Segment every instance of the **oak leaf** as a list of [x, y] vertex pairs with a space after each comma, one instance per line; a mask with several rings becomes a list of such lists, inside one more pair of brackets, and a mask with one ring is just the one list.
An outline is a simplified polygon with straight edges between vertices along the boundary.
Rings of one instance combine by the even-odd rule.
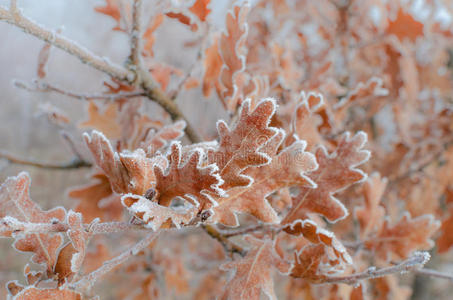
[[387, 33], [395, 35], [398, 39], [402, 41], [406, 38], [412, 42], [416, 41], [417, 37], [424, 35], [424, 24], [414, 19], [412, 15], [404, 11], [400, 8], [395, 19], [396, 20], [390, 20], [387, 29]]
[[144, 56], [149, 56], [153, 57], [154, 55], [153, 47], [155, 42], [155, 37], [154, 33], [159, 27], [162, 23], [164, 19], [164, 15], [163, 14], [159, 14], [155, 16], [154, 16], [147, 28], [143, 34], [144, 45], [143, 46], [143, 52]]
[[337, 147], [333, 153], [328, 154], [324, 147], [318, 148], [316, 152], [316, 160], [320, 167], [315, 171], [310, 173], [310, 177], [317, 185], [316, 189], [301, 187], [298, 195], [293, 198], [293, 205], [288, 213], [281, 224], [291, 223], [297, 219], [305, 219], [307, 213], [317, 213], [323, 215], [331, 222], [335, 222], [346, 217], [348, 214], [347, 210], [341, 202], [333, 196], [337, 192], [344, 189], [353, 184], [366, 179], [366, 174], [355, 167], [366, 161], [369, 157], [370, 153], [362, 148], [368, 138], [364, 132], [359, 132], [352, 137], [347, 132], [341, 137]]
[[387, 261], [391, 259], [405, 259], [409, 257], [414, 250], [427, 250], [432, 248], [434, 244], [430, 237], [436, 232], [440, 225], [438, 221], [436, 221], [432, 215], [425, 215], [413, 218], [407, 213], [395, 224], [391, 225], [387, 219], [376, 235], [368, 239], [365, 243], [365, 247], [371, 250], [375, 251], [376, 255], [380, 258]]
[[98, 6], [94, 8], [96, 12], [109, 16], [115, 20], [117, 24], [113, 29], [114, 30], [123, 30], [121, 27], [121, 12], [118, 4], [116, 0], [105, 0], [106, 2], [105, 6]]
[[448, 251], [453, 245], [453, 236], [450, 229], [453, 228], [453, 206], [450, 205], [447, 217], [442, 221], [441, 228], [440, 227], [441, 234], [437, 240], [436, 243], [438, 248], [438, 252], [440, 253], [444, 253]]
[[371, 232], [381, 227], [385, 213], [385, 209], [380, 204], [386, 188], [387, 184], [387, 179], [381, 177], [379, 173], [373, 173], [367, 180], [363, 186], [364, 201], [365, 200], [364, 206], [357, 207], [354, 212], [357, 219], [360, 225], [360, 234], [362, 238], [366, 236]]
[[[4, 217], [8, 216], [16, 219], [22, 222], [33, 223], [44, 223], [63, 222], [66, 215], [66, 210], [61, 207], [57, 207], [48, 211], [43, 211], [36, 203], [31, 200], [29, 192], [31, 181], [27, 173], [23, 172], [14, 177], [10, 177], [4, 182], [0, 188], [0, 217]], [[46, 264], [48, 272], [51, 272], [57, 259], [57, 252], [63, 240], [61, 234], [28, 234], [24, 235], [20, 234], [14, 236], [16, 240], [13, 246], [16, 250], [34, 253], [31, 259], [34, 263], [41, 264]], [[11, 236], [11, 232], [6, 232], [1, 236]]]
[[270, 139], [260, 150], [268, 156], [271, 160], [269, 164], [258, 167], [251, 168], [247, 173], [254, 180], [249, 187], [237, 188], [228, 191], [228, 197], [219, 199], [220, 205], [213, 208], [215, 213], [213, 220], [229, 226], [238, 226], [239, 224], [236, 214], [238, 212], [251, 214], [261, 221], [269, 223], [279, 223], [279, 217], [266, 198], [272, 193], [286, 187], [298, 186], [312, 188], [316, 186], [305, 174], [316, 169], [317, 165], [313, 155], [309, 152], [305, 152], [306, 143], [303, 141], [296, 141], [291, 145], [278, 152], [279, 148], [283, 141], [285, 133], [281, 130]]
[[221, 269], [226, 270], [234, 270], [234, 276], [227, 284], [222, 299], [260, 299], [261, 290], [270, 299], [276, 299], [273, 281], [271, 275], [271, 271], [274, 267], [282, 273], [288, 273], [291, 267], [291, 265], [280, 257], [275, 250], [275, 246], [271, 240], [260, 240], [251, 236], [246, 236], [244, 239], [252, 245], [252, 247], [244, 258], [221, 265]]
[[195, 149], [191, 151], [185, 160], [182, 159], [182, 148], [181, 144], [174, 141], [170, 147], [170, 152], [168, 156], [168, 168], [163, 168], [160, 166], [154, 166], [156, 199], [160, 205], [169, 206], [172, 200], [179, 197], [184, 199], [201, 209], [215, 204], [213, 197], [218, 197], [223, 196], [224, 191], [221, 187], [223, 181], [218, 172], [218, 167], [214, 164], [203, 165], [202, 161], [204, 154], [203, 149]]
[[197, 22], [193, 19], [192, 14], [198, 18], [201, 22], [205, 22], [207, 15], [212, 11], [208, 7], [211, 0], [196, 0], [192, 6], [188, 10], [188, 12], [183, 10], [182, 12], [170, 12], [166, 13], [167, 17], [176, 19], [183, 24], [187, 25], [191, 27], [192, 31], [196, 31], [198, 28]]
[[249, 99], [242, 104], [238, 119], [230, 128], [223, 120], [217, 121], [217, 129], [220, 141], [217, 149], [208, 150], [207, 157], [208, 163], [214, 163], [218, 166], [220, 175], [224, 181], [222, 188], [226, 190], [238, 186], [246, 186], [251, 184], [253, 179], [241, 173], [249, 167], [263, 165], [270, 161], [270, 157], [258, 149], [277, 133], [277, 129], [269, 126], [271, 118], [274, 114], [276, 107], [275, 100], [269, 98], [261, 101], [257, 104], [254, 110], [251, 110]]
[[133, 214], [145, 222], [146, 226], [156, 231], [164, 225], [174, 225], [179, 229], [181, 225], [188, 224], [194, 217], [196, 212], [193, 208], [179, 207], [169, 207], [163, 206], [144, 197], [131, 194], [127, 194], [122, 197], [122, 204]]
[[131, 193], [139, 195], [144, 195], [147, 190], [150, 189], [155, 181], [154, 166], [159, 165], [165, 168], [167, 161], [165, 158], [159, 155], [151, 158], [147, 157], [143, 149], [138, 149], [133, 152], [125, 151], [118, 153], [114, 151], [110, 143], [104, 135], [97, 131], [93, 131], [90, 135], [85, 132], [84, 137], [85, 141], [94, 158], [96, 165], [103, 170], [105, 174], [108, 178], [112, 187], [113, 191], [120, 194]]
[[118, 104], [113, 102], [106, 105], [105, 106], [103, 111], [100, 111], [99, 107], [92, 101], [90, 101], [88, 107], [88, 120], [81, 122], [79, 125], [80, 128], [88, 128], [95, 129], [104, 133], [108, 138], [112, 139], [116, 139], [121, 137], [121, 128], [119, 122], [118, 123], [119, 108]]
[[27, 287], [14, 296], [14, 300], [32, 300], [36, 299], [45, 300], [54, 300], [58, 299], [73, 300], [83, 300], [82, 295], [72, 290], [66, 289], [42, 289], [31, 286]]

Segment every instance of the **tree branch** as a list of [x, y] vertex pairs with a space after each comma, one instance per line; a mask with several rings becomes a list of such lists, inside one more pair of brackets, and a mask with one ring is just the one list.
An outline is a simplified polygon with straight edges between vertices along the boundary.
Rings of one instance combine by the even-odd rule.
[[227, 252], [237, 253], [241, 255], [241, 256], [245, 256], [246, 252], [243, 248], [236, 244], [232, 242], [218, 230], [213, 226], [211, 225], [202, 225], [202, 228], [213, 238], [219, 241]]
[[93, 286], [96, 281], [112, 270], [117, 266], [125, 262], [132, 256], [136, 255], [147, 247], [157, 238], [160, 232], [154, 232], [150, 233], [132, 247], [128, 247], [128, 249], [116, 257], [110, 260], [105, 262], [102, 266], [97, 269], [89, 274], [83, 277], [73, 285], [76, 290], [89, 290]]
[[79, 168], [92, 167], [91, 163], [81, 160], [77, 158], [72, 161], [68, 163], [57, 164], [53, 163], [49, 163], [28, 159], [19, 158], [9, 153], [0, 150], [0, 158], [6, 159], [7, 161], [14, 164], [18, 164], [31, 166], [39, 168], [55, 170], [60, 170], [75, 169]]
[[127, 92], [111, 94], [98, 94], [78, 93], [65, 90], [64, 89], [51, 84], [42, 82], [36, 83], [35, 87], [31, 87], [22, 81], [15, 81], [14, 85], [19, 88], [24, 89], [31, 92], [53, 92], [73, 98], [80, 100], [116, 100], [126, 98], [131, 98], [145, 96], [145, 94], [143, 91], [131, 92]]
[[18, 9], [10, 10], [0, 6], [0, 19], [6, 22], [22, 29], [25, 33], [30, 34], [80, 59], [84, 63], [109, 75], [110, 76], [124, 81], [132, 79], [134, 75], [132, 72], [121, 66], [111, 62], [106, 58], [98, 56], [91, 52], [87, 49], [77, 44], [73, 41], [51, 30], [49, 30], [29, 19], [23, 16]]
[[[29, 234], [46, 233], [52, 233], [65, 232], [70, 229], [68, 224], [59, 222], [51, 223], [35, 223], [23, 222], [8, 216], [0, 219], [0, 235], [8, 232]], [[112, 222], [98, 223], [94, 222], [94, 223], [84, 225], [85, 230], [93, 234], [104, 234], [124, 232], [132, 230], [150, 230], [140, 225], [139, 225], [122, 222]]]
[[369, 268], [362, 272], [349, 275], [345, 276], [330, 276], [322, 283], [337, 283], [354, 284], [362, 280], [377, 278], [392, 274], [405, 273], [416, 270], [422, 267], [427, 263], [431, 256], [426, 252], [415, 252], [413, 256], [410, 257], [404, 261], [394, 266], [378, 269], [374, 267]]

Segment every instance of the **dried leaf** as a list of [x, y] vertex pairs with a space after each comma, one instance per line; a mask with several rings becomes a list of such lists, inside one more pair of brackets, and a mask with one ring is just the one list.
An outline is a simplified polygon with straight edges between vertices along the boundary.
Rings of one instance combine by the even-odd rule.
[[219, 78], [222, 66], [223, 66], [223, 61], [219, 51], [219, 37], [214, 35], [212, 43], [205, 51], [203, 61], [204, 72], [202, 80], [203, 84], [202, 88], [204, 97], [209, 97], [211, 93], [212, 88], [216, 87], [216, 89], [219, 89]]
[[96, 12], [109, 16], [115, 20], [117, 24], [113, 29], [114, 30], [124, 30], [122, 29], [121, 28], [121, 12], [118, 5], [116, 0], [105, 0], [107, 5], [103, 6], [98, 6], [94, 8]]
[[446, 218], [442, 221], [441, 228], [440, 227], [441, 234], [437, 240], [436, 242], [437, 244], [439, 254], [440, 253], [444, 253], [448, 251], [453, 245], [453, 234], [451, 234], [450, 228], [453, 228], [453, 206], [450, 206], [449, 209], [447, 218]]
[[117, 103], [111, 103], [107, 104], [105, 110], [102, 112], [100, 112], [99, 108], [93, 101], [89, 101], [88, 112], [89, 117], [86, 121], [79, 123], [79, 128], [90, 128], [95, 129], [104, 133], [108, 138], [112, 139], [116, 139], [121, 137], [121, 129], [120, 125], [118, 121], [119, 107]]
[[320, 147], [316, 152], [316, 160], [319, 165], [318, 169], [309, 175], [312, 180], [317, 184], [317, 189], [312, 189], [301, 187], [298, 196], [293, 198], [293, 205], [285, 218], [281, 223], [284, 224], [290, 223], [297, 219], [305, 219], [307, 213], [313, 212], [325, 216], [329, 221], [334, 222], [346, 217], [348, 213], [343, 204], [332, 195], [337, 192], [346, 188], [354, 183], [360, 182], [366, 178], [366, 174], [355, 167], [366, 161], [371, 154], [367, 151], [362, 149], [367, 139], [366, 133], [359, 132], [351, 138], [348, 132], [342, 136], [335, 151], [329, 155], [324, 147]]
[[424, 35], [424, 24], [414, 19], [412, 15], [404, 11], [400, 8], [395, 19], [396, 20], [390, 20], [389, 24], [387, 28], [387, 33], [395, 35], [398, 39], [402, 41], [406, 38], [412, 42], [416, 41], [417, 37]]
[[82, 215], [71, 210], [67, 213], [67, 223], [69, 226], [67, 233], [70, 241], [63, 247], [59, 253], [58, 259], [55, 266], [54, 271], [58, 276], [59, 284], [63, 284], [65, 280], [69, 282], [76, 273], [81, 269], [84, 258], [85, 257], [86, 247], [91, 234], [85, 230], [82, 220]]
[[278, 152], [279, 147], [282, 143], [284, 138], [284, 132], [280, 131], [269, 141], [260, 150], [272, 159], [269, 164], [253, 168], [246, 174], [255, 180], [249, 187], [242, 188], [238, 188], [228, 191], [229, 196], [222, 199], [219, 206], [213, 209], [215, 213], [213, 220], [229, 226], [238, 226], [239, 224], [236, 215], [238, 212], [251, 214], [261, 221], [269, 223], [278, 223], [279, 219], [276, 213], [266, 198], [272, 193], [286, 187], [297, 186], [312, 188], [316, 185], [305, 174], [316, 169], [317, 165], [313, 155], [305, 150], [306, 145], [304, 141], [296, 141], [291, 145]]
[[283, 260], [275, 251], [273, 242], [269, 240], [259, 240], [250, 236], [246, 236], [245, 240], [252, 244], [253, 249], [250, 249], [245, 257], [239, 260], [226, 263], [220, 267], [224, 270], [235, 270], [234, 277], [227, 283], [222, 299], [260, 299], [261, 290], [270, 299], [276, 299], [273, 281], [271, 275], [272, 268], [276, 268], [282, 273], [288, 273], [291, 267], [289, 263]]
[[150, 189], [155, 181], [154, 166], [159, 165], [165, 168], [167, 162], [165, 158], [161, 156], [156, 156], [152, 158], [148, 158], [142, 149], [138, 149], [133, 152], [124, 151], [120, 153], [114, 152], [110, 143], [104, 135], [97, 131], [93, 131], [90, 135], [86, 133], [84, 135], [85, 142], [92, 153], [97, 166], [101, 168], [110, 181], [113, 191], [120, 194], [131, 193], [138, 195], [144, 195], [148, 189]]
[[170, 148], [170, 152], [168, 156], [168, 169], [157, 166], [153, 167], [156, 178], [155, 182], [156, 198], [161, 206], [169, 206], [172, 200], [177, 197], [183, 198], [194, 205], [199, 206], [201, 210], [214, 204], [213, 196], [221, 196], [225, 193], [221, 187], [223, 181], [219, 175], [217, 166], [214, 164], [202, 165], [202, 161], [204, 153], [203, 149], [193, 149], [184, 162], [182, 158], [181, 144], [175, 141]]
[[409, 257], [414, 250], [428, 250], [432, 248], [434, 244], [430, 238], [437, 230], [440, 227], [440, 223], [434, 219], [432, 215], [424, 215], [416, 218], [412, 218], [407, 213], [395, 224], [391, 226], [389, 220], [386, 220], [377, 234], [369, 239], [365, 242], [365, 247], [376, 252], [376, 255], [380, 258], [387, 261], [393, 259], [405, 259]]
[[153, 47], [155, 42], [155, 36], [154, 34], [157, 29], [162, 23], [164, 19], [164, 15], [163, 14], [159, 14], [155, 16], [154, 16], [147, 28], [143, 34], [144, 45], [143, 46], [143, 52], [144, 56], [149, 56], [153, 57], [154, 55]]
[[366, 181], [363, 187], [364, 200], [365, 200], [364, 206], [357, 207], [355, 210], [355, 214], [360, 225], [360, 236], [363, 238], [373, 231], [381, 227], [384, 217], [385, 213], [385, 209], [380, 205], [383, 195], [387, 185], [387, 178], [381, 178], [380, 173], [373, 173]]
[[106, 221], [121, 220], [123, 208], [121, 204], [119, 196], [113, 193], [109, 180], [104, 174], [97, 173], [91, 176], [93, 182], [87, 185], [74, 188], [69, 191], [68, 196], [79, 200], [74, 209], [76, 211], [81, 212], [85, 219], [88, 223], [92, 221], [96, 218], [100, 218], [101, 221]]
[[250, 101], [245, 101], [242, 106], [237, 122], [230, 128], [225, 122], [221, 120], [216, 123], [220, 141], [216, 149], [208, 151], [207, 155], [209, 163], [215, 163], [218, 167], [220, 171], [220, 175], [224, 181], [222, 188], [226, 190], [239, 186], [246, 186], [252, 184], [252, 178], [241, 173], [251, 166], [258, 166], [268, 163], [270, 160], [269, 156], [264, 153], [259, 151], [259, 148], [267, 142], [270, 138], [276, 134], [276, 128], [269, 127], [270, 120], [274, 113], [276, 107], [275, 100], [268, 98], [258, 103], [253, 111], [250, 107]]
[[31, 286], [24, 289], [13, 298], [16, 300], [33, 300], [37, 299], [44, 300], [54, 300], [58, 299], [71, 300], [82, 300], [82, 295], [72, 290], [66, 289], [42, 289]]
[[37, 74], [38, 78], [42, 79], [42, 78], [46, 77], [46, 68], [50, 53], [51, 45], [50, 43], [46, 43], [42, 48], [39, 53], [38, 57], [38, 61]]
[[[38, 205], [30, 199], [29, 190], [31, 181], [27, 173], [23, 172], [15, 177], [10, 177], [4, 182], [0, 188], [0, 217], [6, 217], [7, 216], [15, 218], [20, 221], [30, 223], [51, 223], [55, 221], [63, 222], [65, 218], [66, 214], [65, 209], [60, 206], [48, 211], [42, 211]], [[48, 272], [51, 272], [56, 261], [57, 257], [57, 252], [63, 240], [61, 234], [32, 234], [22, 235], [20, 234], [14, 237], [16, 240], [13, 246], [19, 251], [30, 252], [34, 253], [31, 259], [34, 263], [41, 264], [46, 264]], [[2, 236], [11, 236], [11, 232], [2, 234]]]
[[172, 12], [166, 13], [167, 17], [176, 19], [183, 24], [190, 26], [193, 31], [196, 31], [198, 28], [197, 22], [194, 22], [192, 14], [197, 17], [200, 21], [205, 22], [207, 15], [212, 11], [208, 7], [210, 0], [196, 0], [192, 6], [188, 10], [190, 14], [183, 10], [182, 12]]
[[175, 208], [163, 206], [144, 197], [131, 194], [127, 194], [122, 197], [122, 202], [125, 207], [127, 207], [130, 212], [145, 222], [147, 227], [152, 228], [155, 232], [165, 224], [174, 225], [179, 228], [183, 225], [187, 224], [194, 218], [196, 211], [194, 208], [180, 207], [175, 207]]

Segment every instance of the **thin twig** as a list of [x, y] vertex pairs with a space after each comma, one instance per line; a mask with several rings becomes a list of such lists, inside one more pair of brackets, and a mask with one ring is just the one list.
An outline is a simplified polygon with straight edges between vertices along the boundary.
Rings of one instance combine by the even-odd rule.
[[213, 238], [219, 241], [227, 252], [237, 253], [241, 255], [241, 256], [245, 256], [246, 252], [243, 248], [236, 244], [232, 242], [218, 230], [213, 226], [211, 225], [202, 225], [203, 229]]
[[19, 158], [11, 154], [4, 151], [0, 151], [0, 159], [5, 159], [9, 162], [14, 164], [18, 164], [31, 166], [39, 168], [55, 170], [74, 169], [80, 168], [91, 167], [91, 163], [81, 160], [77, 158], [68, 163], [63, 163], [59, 164], [53, 163], [49, 163], [28, 159]]
[[10, 11], [4, 7], [0, 7], [0, 19], [22, 29], [23, 31], [49, 43], [78, 58], [84, 63], [97, 69], [113, 77], [124, 81], [133, 78], [134, 74], [132, 72], [121, 66], [113, 63], [104, 57], [98, 56], [91, 52], [87, 49], [77, 44], [73, 41], [51, 30], [49, 30], [29, 19], [23, 16], [19, 10], [14, 10]]
[[422, 269], [416, 270], [416, 273], [421, 275], [428, 276], [445, 279], [452, 281], [453, 281], [453, 274], [446, 274], [435, 270], [424, 268]]
[[235, 230], [221, 230], [220, 232], [223, 236], [228, 238], [231, 237], [239, 235], [243, 235], [248, 233], [257, 231], [258, 230], [264, 229], [265, 227], [264, 225], [260, 224], [261, 225], [257, 225], [244, 228], [240, 228]]
[[140, 59], [141, 49], [141, 20], [142, 0], [134, 0], [132, 14], [132, 20], [131, 41], [130, 66], [135, 73], [136, 73], [136, 77], [134, 82], [140, 83], [139, 73], [135, 71], [140, 67], [141, 63]]
[[128, 249], [116, 257], [106, 262], [100, 267], [94, 271], [83, 277], [73, 285], [76, 290], [89, 290], [93, 286], [96, 281], [108, 273], [116, 267], [120, 265], [126, 261], [131, 257], [137, 254], [143, 250], [151, 244], [158, 236], [160, 232], [154, 232], [150, 233], [132, 247], [128, 247]]
[[148, 71], [143, 68], [140, 68], [134, 72], [111, 62], [106, 58], [98, 56], [71, 40], [65, 37], [60, 34], [46, 28], [23, 16], [19, 11], [13, 13], [0, 5], [0, 20], [4, 21], [22, 29], [23, 31], [49, 43], [78, 58], [81, 62], [107, 74], [112, 77], [132, 84], [137, 77], [142, 78], [139, 85], [144, 89], [144, 93], [146, 97], [162, 106], [169, 114], [172, 120], [176, 120], [181, 119], [185, 120], [187, 125], [185, 131], [189, 139], [193, 142], [200, 142], [201, 139], [185, 116], [180, 110], [176, 104], [155, 84]]
[[345, 276], [329, 276], [322, 282], [327, 283], [339, 283], [354, 284], [362, 280], [377, 278], [392, 274], [398, 274], [405, 273], [416, 270], [422, 267], [427, 263], [431, 256], [426, 252], [416, 252], [411, 257], [395, 266], [387, 267], [379, 269], [372, 267], [362, 272], [349, 275]]
[[111, 94], [105, 94], [107, 93], [100, 94], [78, 93], [66, 90], [62, 88], [56, 86], [49, 83], [39, 82], [33, 87], [28, 85], [22, 81], [15, 81], [14, 84], [17, 87], [32, 92], [53, 92], [73, 98], [80, 100], [85, 100], [89, 101], [94, 100], [115, 100], [127, 98], [132, 98], [144, 96], [146, 94], [142, 91], [130, 92], [126, 92]]
[[[51, 223], [36, 223], [22, 222], [10, 216], [0, 219], [0, 234], [8, 232], [30, 234], [35, 233], [50, 233], [65, 232], [70, 229], [68, 224], [59, 222]], [[140, 225], [139, 225], [122, 222], [107, 222], [101, 223], [85, 224], [83, 228], [93, 234], [104, 234], [124, 232], [132, 230], [150, 230]]]

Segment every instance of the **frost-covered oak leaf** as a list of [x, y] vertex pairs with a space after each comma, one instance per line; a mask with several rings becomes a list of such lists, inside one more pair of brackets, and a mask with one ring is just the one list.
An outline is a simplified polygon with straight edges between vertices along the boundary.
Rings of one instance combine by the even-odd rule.
[[293, 235], [303, 236], [305, 238], [312, 244], [321, 244], [326, 247], [325, 251], [330, 266], [337, 266], [341, 267], [343, 266], [352, 264], [352, 259], [341, 242], [337, 239], [333, 233], [322, 228], [318, 224], [308, 219], [306, 220], [297, 220], [290, 224], [289, 224], [282, 228], [286, 232]]
[[316, 189], [301, 187], [298, 195], [293, 198], [293, 205], [287, 215], [282, 222], [284, 224], [291, 223], [298, 219], [306, 219], [306, 213], [317, 213], [323, 215], [331, 222], [337, 221], [346, 217], [348, 213], [343, 204], [333, 196], [336, 192], [340, 191], [355, 183], [365, 180], [367, 175], [356, 167], [366, 161], [370, 155], [369, 151], [362, 150], [368, 136], [363, 132], [359, 132], [351, 138], [349, 133], [345, 133], [341, 138], [336, 149], [333, 153], [328, 154], [326, 149], [323, 147], [318, 148], [316, 152], [316, 160], [320, 167], [315, 171], [310, 173], [310, 177], [317, 185]]
[[33, 299], [52, 300], [60, 299], [69, 300], [82, 300], [83, 298], [81, 294], [72, 290], [66, 289], [57, 289], [59, 288], [51, 289], [52, 288], [47, 289], [43, 289], [32, 286], [30, 286], [23, 289], [14, 296], [13, 300], [35, 300]]
[[[212, 11], [208, 7], [210, 0], [196, 0], [192, 6], [179, 12], [175, 11], [174, 13], [173, 11], [166, 13], [167, 17], [176, 19], [183, 24], [190, 26], [193, 31], [197, 31], [198, 27], [197, 23], [201, 21], [201, 22], [205, 22], [207, 15]], [[194, 16], [198, 18], [198, 20], [194, 20]]]
[[[14, 218], [21, 222], [30, 223], [45, 223], [62, 222], [65, 220], [66, 212], [65, 208], [59, 207], [44, 212], [36, 203], [31, 200], [29, 192], [31, 181], [27, 173], [23, 172], [15, 177], [10, 177], [4, 182], [0, 188], [0, 217], [3, 218], [7, 216]], [[63, 240], [61, 234], [43, 234], [19, 234], [15, 236], [14, 248], [21, 251], [34, 253], [31, 259], [34, 263], [41, 264], [46, 264], [48, 271], [51, 271], [57, 259], [57, 252]], [[5, 232], [1, 236], [11, 236], [12, 232]]]
[[249, 99], [242, 104], [238, 120], [230, 127], [222, 120], [218, 121], [217, 126], [220, 141], [216, 149], [209, 150], [207, 154], [209, 163], [214, 163], [218, 166], [220, 175], [224, 181], [222, 188], [225, 190], [239, 186], [246, 186], [251, 184], [252, 178], [241, 173], [249, 167], [262, 165], [270, 161], [270, 157], [258, 149], [277, 133], [277, 129], [269, 126], [271, 118], [275, 112], [276, 106], [275, 100], [269, 98], [261, 101], [256, 105], [255, 109], [251, 111]]
[[160, 166], [155, 166], [154, 171], [156, 179], [155, 188], [156, 195], [155, 196], [159, 204], [168, 207], [173, 199], [177, 197], [182, 198], [196, 206], [199, 206], [200, 210], [215, 204], [212, 197], [218, 197], [223, 196], [224, 192], [220, 186], [224, 183], [218, 172], [218, 167], [214, 164], [209, 164], [203, 165], [202, 160], [205, 152], [200, 148], [195, 148], [182, 160], [182, 145], [178, 142], [174, 142], [170, 147], [170, 152], [168, 156], [168, 168], [163, 168]]
[[74, 210], [83, 214], [84, 220], [88, 223], [92, 221], [96, 218], [100, 218], [101, 221], [107, 221], [120, 220], [122, 216], [123, 206], [121, 205], [119, 196], [113, 192], [108, 178], [103, 173], [97, 173], [91, 176], [92, 181], [86, 185], [73, 188], [68, 192], [68, 196], [78, 200]]
[[437, 243], [438, 251], [439, 253], [443, 253], [448, 251], [453, 245], [453, 236], [450, 229], [451, 227], [453, 231], [453, 206], [449, 206], [449, 211], [447, 216], [443, 221], [442, 219], [442, 224], [440, 229], [441, 233], [439, 237], [436, 242]]
[[219, 206], [213, 208], [215, 213], [213, 220], [229, 226], [239, 226], [236, 213], [248, 213], [256, 217], [261, 221], [268, 223], [277, 223], [281, 220], [266, 198], [272, 193], [286, 187], [298, 186], [312, 188], [316, 186], [305, 174], [318, 168], [313, 154], [305, 151], [306, 145], [305, 141], [296, 140], [293, 144], [278, 151], [284, 139], [284, 131], [280, 130], [259, 150], [271, 159], [269, 164], [258, 167], [252, 168], [245, 174], [254, 179], [251, 185], [247, 187], [233, 189], [228, 192], [228, 196], [219, 200]]
[[173, 225], [180, 229], [181, 225], [188, 224], [194, 217], [197, 211], [192, 207], [169, 207], [163, 206], [144, 197], [131, 194], [127, 194], [122, 197], [122, 204], [133, 214], [138, 218], [144, 221], [146, 225], [144, 226], [151, 228], [155, 231], [165, 225], [169, 227]]
[[155, 181], [154, 166], [158, 165], [165, 168], [167, 161], [164, 157], [158, 155], [151, 158], [147, 157], [143, 149], [136, 149], [134, 152], [124, 151], [120, 153], [114, 151], [109, 141], [101, 132], [94, 131], [90, 134], [84, 133], [85, 141], [94, 158], [96, 164], [105, 174], [108, 178], [112, 187], [113, 191], [120, 194], [131, 193], [139, 195], [144, 195], [147, 190], [150, 189]]
[[275, 244], [270, 240], [260, 240], [250, 236], [246, 236], [245, 240], [253, 245], [244, 258], [221, 265], [221, 269], [226, 270], [234, 270], [233, 277], [227, 284], [222, 299], [247, 300], [259, 299], [262, 291], [270, 299], [276, 299], [273, 281], [271, 274], [272, 269], [275, 268], [284, 274], [287, 274], [291, 268], [291, 265], [280, 257], [275, 250]]
[[385, 190], [387, 185], [387, 179], [381, 177], [379, 173], [373, 173], [366, 181], [363, 186], [364, 201], [364, 206], [357, 207], [354, 212], [357, 219], [360, 225], [360, 234], [362, 238], [366, 236], [371, 232], [381, 227], [384, 217], [385, 213], [385, 209], [380, 204]]
[[149, 157], [155, 154], [159, 150], [169, 145], [171, 142], [181, 138], [184, 134], [184, 130], [186, 126], [185, 121], [181, 120], [164, 127], [157, 130], [149, 130], [147, 135], [143, 142], [140, 143], [140, 148], [144, 149], [146, 153]]
[[58, 280], [61, 285], [66, 280], [71, 280], [74, 274], [76, 274], [81, 268], [85, 255], [87, 243], [91, 235], [88, 231], [85, 230], [81, 214], [70, 210], [67, 215], [67, 223], [69, 227], [68, 231], [65, 233], [68, 235], [69, 241], [59, 252], [58, 259], [55, 266], [54, 271], [58, 276]]
[[365, 241], [365, 247], [370, 250], [374, 251], [378, 257], [384, 260], [399, 259], [405, 259], [409, 257], [413, 251], [420, 250], [428, 250], [432, 248], [435, 243], [430, 239], [440, 226], [440, 223], [434, 219], [433, 215], [424, 215], [413, 218], [406, 212], [396, 224], [391, 225], [387, 219], [377, 233]]
[[89, 128], [97, 130], [103, 132], [108, 138], [112, 139], [116, 139], [121, 137], [121, 127], [118, 120], [119, 114], [119, 104], [114, 102], [106, 105], [104, 110], [100, 112], [100, 109], [94, 102], [90, 101], [88, 108], [88, 119], [82, 122], [77, 125], [81, 128]]

